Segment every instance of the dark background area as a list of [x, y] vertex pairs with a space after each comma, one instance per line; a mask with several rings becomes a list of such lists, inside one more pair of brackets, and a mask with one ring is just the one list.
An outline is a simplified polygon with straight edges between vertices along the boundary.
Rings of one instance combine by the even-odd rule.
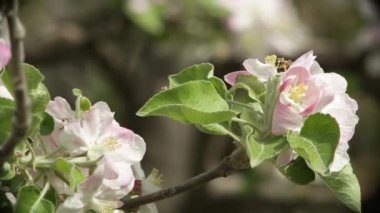
[[[360, 120], [354, 137], [350, 142], [350, 154], [355, 172], [362, 187], [363, 212], [380, 212], [380, 110], [379, 105], [380, 83], [380, 39], [379, 2], [375, 0], [321, 0], [317, 1], [299, 0], [290, 1], [274, 0], [109, 0], [35, 0], [21, 2], [21, 16], [27, 30], [26, 49], [26, 61], [38, 67], [46, 77], [45, 81], [53, 97], [61, 96], [73, 102], [72, 88], [80, 88], [93, 102], [106, 101], [115, 112], [116, 118], [122, 125], [131, 129], [144, 138], [147, 144], [147, 152], [142, 164], [146, 174], [154, 167], [162, 172], [165, 185], [173, 185], [212, 167], [233, 148], [229, 138], [206, 135], [191, 127], [160, 117], [138, 118], [135, 113], [147, 99], [167, 85], [167, 76], [195, 63], [210, 62], [215, 65], [215, 74], [220, 77], [229, 72], [242, 69], [242, 62], [247, 58], [258, 58], [262, 61], [267, 54], [276, 54], [293, 60], [308, 50], [314, 50], [317, 60], [326, 72], [336, 72], [344, 76], [349, 82], [348, 93], [358, 101]], [[265, 163], [255, 169], [218, 180], [179, 196], [157, 203], [159, 212], [187, 213], [194, 212], [269, 212], [341, 212], [351, 212], [333, 196], [318, 180], [307, 186], [298, 186], [289, 182], [276, 171], [270, 163]]]

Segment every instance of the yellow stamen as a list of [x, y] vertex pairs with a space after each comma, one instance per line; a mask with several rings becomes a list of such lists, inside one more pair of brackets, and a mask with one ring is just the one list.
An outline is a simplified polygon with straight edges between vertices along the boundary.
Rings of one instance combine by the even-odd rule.
[[276, 55], [269, 55], [265, 57], [265, 63], [268, 64], [275, 66], [276, 65], [277, 57]]
[[105, 143], [103, 145], [106, 150], [110, 151], [114, 151], [118, 148], [122, 146], [121, 145], [115, 137], [109, 137]]
[[160, 173], [157, 169], [153, 168], [153, 169], [149, 175], [146, 179], [150, 182], [156, 186], [161, 187], [163, 187], [163, 183], [162, 174], [160, 174]]
[[305, 96], [308, 89], [308, 86], [306, 84], [302, 83], [301, 83], [296, 86], [291, 88], [289, 92], [289, 98], [293, 100], [294, 102], [298, 103], [302, 103], [302, 101]]

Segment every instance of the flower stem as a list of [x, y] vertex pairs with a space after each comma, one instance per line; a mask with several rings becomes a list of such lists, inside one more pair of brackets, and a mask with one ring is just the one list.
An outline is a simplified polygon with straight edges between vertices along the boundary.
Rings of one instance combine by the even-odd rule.
[[230, 155], [226, 157], [220, 162], [218, 166], [211, 170], [200, 174], [194, 177], [189, 179], [178, 185], [171, 187], [165, 188], [161, 190], [148, 194], [139, 197], [126, 199], [123, 200], [124, 204], [122, 208], [124, 210], [130, 211], [138, 208], [139, 206], [157, 201], [169, 198], [181, 193], [185, 192], [199, 186], [204, 184], [214, 179], [222, 177], [226, 177], [238, 171], [243, 170], [249, 168], [249, 161], [245, 152], [243, 148], [238, 148]]
[[262, 128], [256, 124], [254, 124], [245, 120], [238, 118], [235, 117], [231, 119], [233, 120], [231, 121], [247, 125], [253, 127], [255, 129], [260, 133], [262, 132]]
[[34, 205], [39, 205], [41, 200], [43, 199], [50, 187], [50, 186], [49, 182], [45, 182], [47, 183], [44, 186], [44, 187], [41, 192], [38, 198], [31, 207], [30, 209], [34, 210], [38, 208]]

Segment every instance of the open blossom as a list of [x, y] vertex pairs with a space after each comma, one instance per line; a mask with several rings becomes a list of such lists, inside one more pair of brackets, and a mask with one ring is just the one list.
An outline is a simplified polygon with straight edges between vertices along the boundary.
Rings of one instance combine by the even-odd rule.
[[54, 101], [50, 102], [46, 111], [54, 118], [56, 125], [56, 131], [60, 131], [56, 137], [54, 142], [59, 146], [66, 148], [73, 156], [87, 152], [87, 156], [94, 161], [104, 155], [113, 161], [125, 161], [132, 164], [140, 161], [145, 153], [145, 142], [140, 136], [127, 129], [120, 126], [114, 119], [113, 114], [105, 102], [98, 102], [87, 111], [76, 117], [74, 111], [72, 111], [68, 103], [58, 96]]
[[[338, 74], [334, 73], [325, 73], [316, 61], [312, 51], [306, 53], [294, 61], [286, 71], [280, 74], [281, 81], [279, 87], [279, 96], [276, 102], [273, 114], [272, 128], [271, 130], [273, 135], [285, 135], [288, 130], [299, 131], [307, 117], [312, 114], [319, 112], [329, 114], [337, 120], [340, 130], [340, 137], [333, 163], [330, 166], [330, 171], [340, 171], [349, 161], [349, 157], [347, 153], [348, 147], [348, 141], [352, 138], [358, 119], [356, 112], [358, 108], [356, 101], [349, 97], [346, 92], [347, 86], [346, 80]], [[234, 84], [236, 77], [242, 74], [252, 74], [258, 77], [262, 82], [266, 82], [269, 78], [277, 75], [277, 70], [274, 65], [261, 63], [256, 59], [248, 59], [243, 63], [247, 71], [239, 71], [228, 74], [225, 78], [230, 84]]]
[[[160, 190], [162, 186], [162, 181], [161, 176], [158, 170], [154, 169], [152, 171], [146, 179], [145, 174], [141, 167], [141, 163], [137, 163], [132, 166], [132, 168], [136, 179], [140, 184], [137, 185], [138, 191], [140, 191], [141, 195], [144, 195], [155, 192]], [[158, 211], [155, 203], [148, 203], [150, 204], [143, 205], [139, 207], [138, 213], [157, 213]]]
[[104, 176], [108, 175], [109, 169], [107, 169], [107, 166], [101, 165], [103, 166], [98, 166], [94, 173], [78, 186], [78, 191], [70, 195], [57, 209], [57, 213], [86, 212], [91, 209], [101, 212], [109, 213], [114, 212], [114, 210], [122, 205], [122, 202], [118, 200], [120, 198], [115, 198], [114, 193], [111, 193], [104, 188], [103, 187]]
[[85, 155], [89, 162], [96, 162], [96, 167], [95, 172], [91, 174], [79, 186], [77, 191], [73, 191], [67, 190], [68, 186], [61, 181], [56, 181], [52, 184], [59, 193], [69, 195], [69, 196], [59, 208], [59, 212], [86, 212], [87, 209], [93, 209], [103, 212], [111, 212], [122, 204], [119, 200], [126, 195], [133, 189], [135, 181], [135, 176], [131, 166], [140, 162], [145, 152], [145, 142], [139, 135], [135, 134], [130, 130], [122, 127], [114, 119], [114, 114], [105, 102], [99, 102], [94, 105], [88, 110], [80, 113], [73, 111], [65, 99], [57, 97], [47, 105], [46, 112], [52, 116], [55, 124], [53, 132], [48, 136], [43, 136], [43, 141], [49, 153], [55, 150], [62, 150], [61, 152], [72, 157], [76, 157]]

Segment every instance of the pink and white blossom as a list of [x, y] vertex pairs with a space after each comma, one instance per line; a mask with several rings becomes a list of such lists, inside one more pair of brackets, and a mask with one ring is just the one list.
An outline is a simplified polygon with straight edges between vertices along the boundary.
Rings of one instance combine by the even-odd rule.
[[106, 176], [107, 170], [104, 166], [101, 166], [96, 169], [92, 175], [88, 177], [85, 181], [78, 186], [77, 192], [68, 197], [62, 204], [57, 207], [57, 213], [86, 212], [91, 209], [95, 210], [99, 212], [114, 212], [115, 209], [122, 206], [122, 202], [115, 198], [114, 194], [108, 192], [103, 190], [102, 185], [103, 187], [104, 176]]
[[47, 112], [54, 118], [56, 125], [56, 131], [59, 131], [56, 141], [57, 144], [65, 148], [73, 155], [81, 154], [87, 152], [87, 156], [94, 161], [104, 155], [105, 155], [114, 161], [125, 161], [132, 164], [141, 161], [146, 149], [144, 140], [139, 135], [135, 134], [130, 130], [122, 127], [114, 120], [114, 115], [110, 110], [107, 104], [103, 102], [99, 102], [92, 106], [90, 110], [83, 112], [79, 117], [75, 117], [75, 113], [64, 99], [60, 98], [57, 98], [48, 104]]
[[6, 66], [9, 62], [11, 58], [11, 52], [9, 44], [3, 39], [0, 39], [0, 69], [1, 69]]
[[284, 72], [278, 74], [272, 71], [277, 68], [270, 64], [263, 64], [256, 59], [248, 59], [243, 63], [247, 71], [232, 72], [225, 77], [226, 81], [233, 85], [238, 75], [249, 73], [258, 77], [258, 79], [265, 83], [271, 76], [280, 75], [281, 81], [279, 87], [279, 95], [274, 108], [271, 132], [275, 135], [286, 135], [288, 130], [299, 131], [303, 125], [308, 116], [318, 112], [329, 114], [337, 120], [340, 130], [340, 137], [334, 160], [330, 167], [330, 172], [339, 171], [350, 161], [347, 153], [348, 147], [348, 141], [352, 138], [358, 119], [356, 112], [358, 108], [356, 101], [349, 97], [346, 92], [347, 86], [347, 82], [341, 75], [334, 73], [325, 73], [316, 61], [312, 51], [306, 53], [293, 62], [288, 69]]
[[[159, 170], [153, 169], [152, 171], [146, 179], [145, 174], [142, 168], [140, 163], [135, 163], [132, 167], [136, 180], [140, 181], [141, 185], [141, 195], [144, 195], [155, 192], [160, 190], [162, 186], [162, 181], [161, 176], [158, 171]], [[158, 211], [155, 203], [148, 203], [150, 204], [143, 205], [139, 207], [138, 213], [157, 213]]]
[[80, 113], [73, 111], [65, 99], [58, 97], [49, 103], [46, 112], [54, 118], [55, 124], [54, 131], [48, 136], [43, 136], [43, 141], [50, 151], [52, 151], [61, 147], [61, 152], [72, 157], [79, 159], [85, 158], [89, 162], [96, 162], [96, 170], [81, 184], [76, 192], [70, 192], [64, 184], [60, 180], [56, 184], [52, 184], [59, 193], [71, 195], [60, 207], [60, 212], [65, 212], [76, 211], [80, 212], [91, 208], [103, 211], [113, 209], [121, 205], [119, 199], [127, 195], [134, 188], [135, 177], [132, 169], [132, 165], [140, 162], [145, 152], [145, 142], [141, 137], [130, 130], [122, 127], [115, 121], [113, 112], [111, 112], [107, 104], [103, 102], [99, 102], [94, 105], [88, 110]]

